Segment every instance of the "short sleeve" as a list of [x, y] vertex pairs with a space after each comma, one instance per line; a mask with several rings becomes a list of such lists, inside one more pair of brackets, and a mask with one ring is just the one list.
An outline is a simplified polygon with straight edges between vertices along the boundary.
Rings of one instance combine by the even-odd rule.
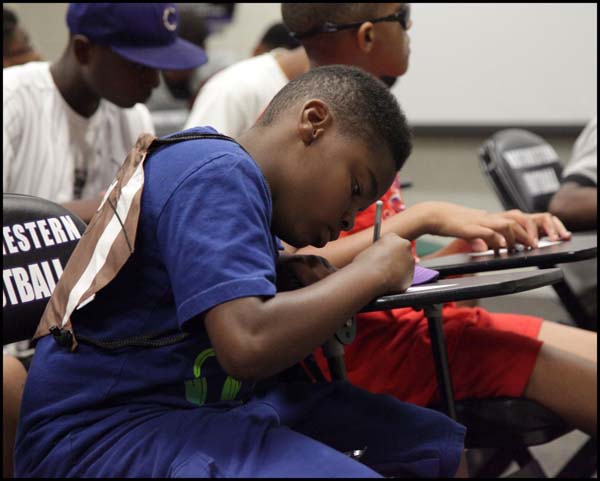
[[248, 122], [246, 110], [242, 105], [248, 105], [246, 89], [242, 84], [233, 88], [227, 85], [228, 78], [222, 76], [227, 72], [220, 72], [207, 82], [196, 98], [184, 128], [186, 129], [201, 126], [210, 126], [219, 132], [235, 138], [253, 123], [255, 119]]
[[185, 322], [219, 304], [242, 297], [275, 295], [275, 267], [276, 245], [270, 230], [271, 202], [268, 189], [260, 171], [251, 159], [231, 154], [221, 154], [218, 158], [195, 170], [184, 179], [171, 195], [159, 215], [157, 225], [157, 238], [160, 252], [166, 267], [172, 287], [176, 305], [178, 321], [182, 328]]
[[588, 124], [579, 136], [575, 143], [571, 160], [563, 172], [563, 182], [575, 182], [585, 187], [597, 187], [597, 121], [595, 116]]

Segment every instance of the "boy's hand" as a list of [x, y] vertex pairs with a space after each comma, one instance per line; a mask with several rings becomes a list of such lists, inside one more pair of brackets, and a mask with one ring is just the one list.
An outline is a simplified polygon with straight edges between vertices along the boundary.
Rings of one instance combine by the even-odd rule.
[[336, 268], [329, 263], [326, 259], [320, 256], [312, 255], [294, 255], [280, 254], [276, 268], [277, 276], [277, 289], [279, 292], [292, 290], [307, 286], [324, 278], [336, 271]]
[[400, 237], [393, 233], [388, 233], [383, 236], [376, 242], [360, 253], [354, 258], [353, 263], [364, 263], [367, 269], [377, 269], [382, 273], [384, 290], [381, 293], [396, 293], [403, 292], [411, 285], [414, 271], [414, 259], [412, 255], [410, 241]]
[[566, 240], [571, 238], [571, 232], [569, 232], [559, 218], [547, 212], [528, 214], [516, 209], [501, 213], [503, 216], [514, 220], [527, 230], [528, 234], [537, 242], [540, 236], [548, 236], [550, 241]]
[[431, 214], [433, 218], [431, 233], [436, 235], [457, 237], [467, 240], [481, 239], [492, 249], [496, 251], [505, 247], [510, 250], [514, 249], [517, 242], [526, 246], [537, 247], [537, 239], [530, 234], [533, 230], [530, 220], [514, 212], [508, 214], [504, 212], [500, 213], [490, 213], [481, 209], [474, 209], [443, 202], [435, 202]]

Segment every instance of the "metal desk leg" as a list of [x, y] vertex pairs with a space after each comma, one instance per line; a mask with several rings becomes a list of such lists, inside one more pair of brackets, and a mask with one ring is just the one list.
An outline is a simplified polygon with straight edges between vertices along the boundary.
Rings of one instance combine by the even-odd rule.
[[425, 316], [427, 317], [432, 346], [432, 350], [434, 358], [438, 383], [439, 394], [447, 414], [453, 419], [457, 419], [452, 385], [448, 362], [443, 330], [442, 307], [441, 303], [424, 307]]

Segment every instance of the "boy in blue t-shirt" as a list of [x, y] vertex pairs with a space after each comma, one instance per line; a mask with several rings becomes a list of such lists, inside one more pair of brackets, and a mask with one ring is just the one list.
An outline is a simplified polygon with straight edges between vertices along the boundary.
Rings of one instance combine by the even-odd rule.
[[[370, 205], [385, 192], [411, 151], [410, 133], [399, 106], [383, 84], [355, 67], [331, 66], [315, 69], [288, 84], [273, 100], [256, 125], [233, 142], [218, 138], [184, 141], [158, 148], [144, 160], [145, 180], [134, 252], [112, 282], [70, 317], [81, 342], [72, 353], [47, 336], [39, 341], [25, 387], [15, 456], [17, 476], [156, 477], [376, 477], [382, 474], [447, 477], [457, 473], [466, 429], [441, 413], [397, 401], [391, 396], [372, 394], [346, 383], [271, 382], [258, 384], [294, 365], [331, 337], [346, 320], [376, 296], [405, 290], [411, 282], [414, 267], [409, 242], [393, 234], [387, 234], [338, 272], [310, 257], [285, 257], [279, 254], [278, 237], [294, 246], [323, 245], [352, 227], [357, 211]], [[82, 341], [85, 337], [104, 341], [172, 330], [187, 335], [155, 347], [130, 345], [110, 349]], [[343, 453], [367, 447], [359, 462]], [[207, 126], [187, 133], [216, 133]], [[306, 287], [287, 290], [297, 283]]]

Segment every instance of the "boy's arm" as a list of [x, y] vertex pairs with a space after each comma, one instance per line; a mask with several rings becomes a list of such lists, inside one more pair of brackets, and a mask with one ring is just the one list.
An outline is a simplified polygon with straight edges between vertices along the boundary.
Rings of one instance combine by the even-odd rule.
[[[522, 224], [524, 221], [522, 216], [507, 216], [506, 213], [494, 214], [478, 209], [469, 208], [445, 202], [430, 201], [418, 203], [402, 212], [387, 218], [382, 223], [381, 234], [392, 232], [406, 239], [413, 240], [426, 233], [435, 235], [455, 237], [466, 239], [483, 239], [489, 248], [496, 249], [507, 246], [511, 249], [517, 241], [530, 246], [534, 241], [531, 235]], [[342, 267], [352, 261], [355, 256], [369, 245], [372, 240], [373, 233], [371, 229], [365, 229], [359, 232], [329, 243], [323, 248], [308, 247], [297, 250], [296, 254], [315, 254], [326, 258], [337, 267]]]
[[582, 186], [575, 182], [566, 182], [552, 198], [550, 202], [548, 210], [563, 221], [569, 229], [575, 230], [594, 229], [597, 224], [597, 188], [589, 186]]
[[103, 196], [101, 194], [98, 198], [94, 199], [79, 200], [67, 202], [61, 204], [63, 207], [77, 215], [81, 219], [88, 225], [93, 216], [97, 210], [99, 206]]
[[383, 237], [362, 253], [346, 267], [309, 286], [287, 292], [279, 293], [271, 298], [248, 297], [236, 299], [219, 305], [207, 312], [204, 318], [204, 324], [221, 365], [230, 375], [240, 380], [256, 380], [273, 375], [295, 364], [332, 336], [336, 330], [361, 308], [374, 298], [387, 292], [401, 292], [410, 286], [414, 267], [409, 241], [392, 234]]

